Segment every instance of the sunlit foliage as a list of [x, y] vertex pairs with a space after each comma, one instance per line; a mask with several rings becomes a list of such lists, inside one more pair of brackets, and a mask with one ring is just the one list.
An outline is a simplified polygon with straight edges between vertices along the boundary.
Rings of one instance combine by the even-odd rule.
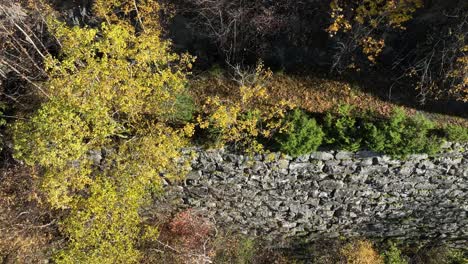
[[293, 105], [285, 99], [278, 102], [272, 102], [267, 91], [268, 82], [272, 75], [271, 71], [264, 69], [260, 62], [253, 73], [240, 73], [238, 81], [238, 90], [236, 91], [236, 98], [225, 102], [216, 96], [208, 98], [202, 107], [204, 117], [198, 116], [198, 122], [201, 129], [209, 129], [216, 137], [216, 146], [220, 146], [226, 143], [232, 143], [236, 144], [249, 152], [261, 151], [263, 148], [262, 144], [258, 141], [258, 137], [270, 138], [275, 131], [279, 131], [282, 126], [282, 118], [284, 118], [287, 111]]
[[354, 23], [365, 25], [376, 28], [384, 24], [394, 28], [402, 28], [404, 27], [403, 23], [411, 19], [413, 14], [417, 8], [421, 8], [424, 3], [420, 0], [399, 1], [389, 0], [355, 0], [351, 1], [333, 0], [330, 5], [331, 9], [331, 15], [334, 20], [328, 29], [331, 34], [333, 34], [339, 31], [347, 31], [351, 29]]
[[468, 44], [459, 50], [463, 55], [457, 58], [455, 66], [447, 75], [448, 79], [452, 80], [453, 86], [449, 91], [453, 96], [459, 100], [464, 102], [468, 102], [468, 54], [467, 56], [468, 50]]
[[[414, 12], [423, 6], [423, 1], [419, 0], [407, 0], [403, 1], [385, 0], [332, 0], [330, 4], [330, 9], [331, 23], [327, 30], [331, 37], [336, 37], [341, 34], [339, 53], [336, 60], [341, 60], [345, 53], [355, 53], [355, 49], [358, 45], [362, 52], [373, 65], [376, 61], [376, 59], [382, 51], [385, 44], [382, 33], [389, 30], [393, 30], [404, 29], [404, 23], [411, 19]], [[355, 68], [354, 60], [345, 65], [345, 67]], [[344, 62], [334, 61], [335, 65]]]
[[[69, 210], [69, 215], [61, 224], [62, 230], [69, 239], [69, 245], [57, 255], [56, 261], [60, 263], [133, 263], [138, 261], [140, 254], [135, 248], [135, 243], [140, 233], [140, 218], [137, 210], [148, 201], [148, 194], [161, 188], [161, 172], [169, 179], [180, 177], [185, 167], [174, 163], [179, 155], [179, 150], [193, 131], [192, 126], [188, 125], [182, 129], [171, 128], [168, 124], [172, 121], [177, 108], [174, 103], [180, 95], [185, 93], [185, 77], [192, 61], [191, 57], [170, 52], [170, 42], [160, 39], [160, 32], [155, 20], [138, 19], [143, 23], [136, 27], [111, 11], [128, 6], [134, 1], [96, 1], [95, 10], [106, 21], [97, 28], [71, 28], [54, 18], [49, 18], [49, 27], [62, 47], [58, 57], [47, 56], [46, 68], [50, 77], [44, 86], [50, 99], [27, 121], [15, 123], [15, 156], [32, 166], [37, 165], [43, 168], [42, 187], [52, 207]], [[140, 15], [158, 11], [158, 5], [151, 5], [150, 1], [141, 6]]]
[[346, 263], [351, 264], [382, 264], [384, 263], [383, 259], [377, 252], [374, 248], [371, 242], [364, 240], [357, 240], [359, 241], [350, 242], [344, 246], [341, 250], [341, 254], [345, 257]]

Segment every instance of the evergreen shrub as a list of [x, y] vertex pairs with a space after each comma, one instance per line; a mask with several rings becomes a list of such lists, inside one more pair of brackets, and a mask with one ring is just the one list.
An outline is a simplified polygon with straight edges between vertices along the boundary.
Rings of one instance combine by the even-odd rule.
[[279, 134], [277, 140], [280, 146], [280, 150], [283, 152], [293, 156], [297, 156], [309, 153], [317, 149], [321, 145], [324, 134], [321, 128], [317, 123], [315, 119], [311, 118], [301, 110], [296, 109], [286, 117], [285, 131]]
[[365, 133], [364, 140], [367, 147], [372, 150], [385, 153], [397, 158], [405, 157], [410, 154], [421, 153], [433, 154], [440, 150], [441, 139], [433, 135], [434, 123], [423, 116], [419, 114], [411, 117], [406, 115], [402, 109], [397, 108], [393, 113], [390, 119], [372, 123], [367, 122], [364, 126]]
[[352, 151], [357, 151], [361, 146], [361, 135], [359, 127], [357, 123], [357, 119], [353, 116], [352, 111], [352, 106], [348, 105], [343, 105], [338, 108], [336, 115], [330, 112], [325, 116], [323, 130], [324, 128], [325, 136], [324, 141], [329, 147]]

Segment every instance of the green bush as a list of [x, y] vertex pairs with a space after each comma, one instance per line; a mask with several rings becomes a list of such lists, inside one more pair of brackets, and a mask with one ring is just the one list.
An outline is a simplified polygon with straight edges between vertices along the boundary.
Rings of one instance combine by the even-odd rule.
[[402, 256], [400, 249], [393, 243], [390, 243], [389, 247], [382, 255], [384, 259], [385, 264], [408, 264], [408, 261], [406, 257]]
[[450, 125], [445, 128], [446, 139], [452, 142], [468, 142], [468, 128], [466, 127], [459, 126], [455, 125]]
[[408, 117], [402, 109], [396, 109], [389, 120], [382, 121], [374, 123], [367, 123], [364, 125], [365, 135], [365, 143], [368, 148], [372, 150], [385, 153], [395, 157], [405, 157], [410, 154], [419, 153], [435, 154], [440, 148], [441, 140], [431, 134], [435, 124], [433, 123], [422, 115], [417, 115], [413, 117]]
[[468, 263], [468, 253], [465, 251], [464, 253], [462, 250], [452, 249], [448, 249], [447, 251], [446, 258], [448, 263], [453, 264], [464, 264]]
[[364, 124], [365, 135], [364, 144], [370, 149], [379, 152], [384, 152], [386, 148], [386, 136], [380, 128], [374, 123], [373, 123], [368, 122]]
[[343, 105], [338, 108], [337, 115], [328, 112], [324, 120], [325, 143], [332, 147], [335, 147], [340, 149], [352, 151], [356, 151], [360, 148], [362, 139], [361, 139], [359, 127], [357, 125], [357, 121], [355, 117], [351, 114], [352, 107], [349, 105]]
[[440, 247], [428, 248], [423, 248], [417, 251], [412, 258], [412, 262], [419, 264], [464, 264], [468, 263], [468, 252], [465, 250], [456, 249], [450, 248], [446, 246], [438, 246]]
[[229, 263], [244, 264], [255, 263], [254, 259], [256, 256], [257, 250], [257, 246], [254, 240], [250, 238], [246, 237], [233, 237], [229, 238], [226, 238], [219, 240], [215, 256], [214, 257], [214, 263], [221, 263], [219, 264]]
[[281, 151], [293, 156], [297, 156], [312, 152], [321, 144], [324, 134], [321, 128], [317, 123], [315, 119], [308, 117], [306, 113], [296, 108], [286, 119], [286, 131], [278, 135], [277, 142], [279, 143]]
[[214, 77], [221, 78], [223, 77], [223, 74], [225, 74], [225, 70], [219, 64], [215, 64], [208, 70], [208, 74]]
[[172, 112], [168, 119], [173, 121], [178, 122], [184, 123], [192, 121], [193, 117], [193, 113], [195, 112], [195, 105], [192, 97], [186, 92], [180, 94], [176, 96], [176, 99], [173, 106], [173, 114]]

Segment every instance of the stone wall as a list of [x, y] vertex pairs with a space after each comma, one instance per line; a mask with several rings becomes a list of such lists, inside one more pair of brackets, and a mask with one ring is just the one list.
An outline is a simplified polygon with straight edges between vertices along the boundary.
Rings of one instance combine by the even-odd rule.
[[317, 152], [294, 159], [277, 153], [252, 156], [238, 155], [220, 150], [204, 151], [198, 149], [192, 163], [192, 170], [182, 185], [168, 188], [167, 196], [178, 203], [178, 208], [195, 208], [214, 219], [219, 226], [252, 235], [259, 235], [269, 240], [283, 241], [289, 238], [307, 241], [326, 238], [362, 236], [375, 239], [388, 238], [410, 240], [435, 240], [447, 242], [460, 246], [466, 245], [468, 238], [468, 152], [464, 146], [458, 151], [448, 151], [431, 158], [426, 155], [413, 155], [406, 160], [392, 160], [387, 156], [365, 151], [354, 153], [339, 151]]

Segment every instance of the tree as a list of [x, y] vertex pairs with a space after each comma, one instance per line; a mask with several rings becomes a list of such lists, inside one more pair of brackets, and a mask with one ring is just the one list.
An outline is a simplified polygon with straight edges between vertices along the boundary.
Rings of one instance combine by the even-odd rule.
[[[419, 0], [402, 1], [386, 0], [369, 0], [349, 1], [333, 0], [330, 5], [332, 22], [327, 30], [332, 38], [336, 41], [332, 69], [340, 72], [350, 69], [367, 70], [378, 62], [378, 58], [385, 49], [392, 54], [391, 62], [384, 66], [385, 74], [389, 73], [394, 85], [404, 86], [413, 89], [420, 104], [425, 104], [428, 100], [453, 98], [462, 101], [468, 101], [467, 78], [468, 61], [467, 56], [467, 6], [466, 1], [453, 1], [449, 4], [444, 1], [428, 3], [422, 11], [423, 1]], [[393, 34], [395, 41], [388, 43], [387, 39], [391, 39]], [[420, 10], [419, 15], [414, 14]]]
[[[263, 63], [259, 63], [254, 70], [243, 70], [239, 67], [235, 67], [235, 83], [234, 90], [230, 91], [234, 96], [229, 100], [223, 100], [217, 96], [208, 97], [202, 105], [202, 115], [198, 116], [197, 120], [200, 128], [208, 130], [218, 147], [228, 143], [247, 151], [251, 154], [263, 150], [263, 145], [259, 142], [259, 138], [271, 139], [274, 134], [283, 128], [282, 120], [287, 112], [293, 105], [287, 100], [274, 101], [269, 95], [267, 87], [272, 75], [272, 71], [264, 69]], [[209, 82], [199, 82], [199, 86], [213, 85]]]
[[331, 36], [337, 40], [332, 69], [342, 71], [348, 68], [362, 67], [370, 62], [371, 64], [375, 63], [377, 58], [382, 51], [385, 45], [384, 33], [394, 30], [404, 29], [404, 23], [411, 19], [414, 12], [424, 4], [421, 0], [398, 1], [390, 0], [356, 0], [352, 1], [342, 0], [332, 0], [330, 4], [332, 22], [327, 30]]
[[[174, 166], [175, 161], [180, 155], [179, 150], [186, 142], [185, 137], [193, 132], [190, 124], [180, 129], [171, 127], [175, 110], [174, 103], [179, 95], [185, 92], [186, 75], [192, 63], [191, 56], [174, 54], [170, 50], [170, 42], [161, 39], [156, 16], [160, 8], [155, 1], [141, 1], [132, 10], [124, 10], [134, 1], [95, 1], [96, 14], [104, 21], [98, 28], [82, 27], [70, 27], [53, 17], [47, 20], [50, 30], [60, 43], [61, 49], [57, 56], [46, 55], [45, 64], [49, 79], [43, 86], [48, 98], [30, 120], [17, 122], [14, 126], [15, 156], [30, 165], [42, 167], [42, 187], [52, 207], [70, 212], [60, 226], [69, 240], [69, 245], [57, 255], [56, 262], [64, 263], [136, 263], [140, 257], [135, 245], [140, 233], [141, 220], [137, 211], [148, 201], [149, 194], [161, 188], [161, 173], [169, 180], [183, 175], [183, 166]], [[120, 16], [119, 9], [130, 17]], [[132, 23], [135, 18], [138, 22], [136, 26]]]
[[464, 1], [456, 2], [450, 5], [435, 5], [428, 11], [428, 15], [414, 21], [412, 27], [415, 32], [421, 32], [424, 34], [415, 43], [414, 36], [409, 32], [403, 39], [404, 43], [409, 43], [410, 48], [403, 51], [395, 60], [392, 66], [395, 70], [401, 74], [396, 77], [396, 84], [411, 83], [417, 92], [418, 96], [418, 101], [423, 104], [432, 99], [455, 99], [464, 102], [468, 102], [468, 23], [468, 4]]
[[326, 14], [325, 9], [327, 5], [322, 1], [309, 1], [301, 0], [291, 1], [287, 0], [267, 1], [256, 0], [252, 1], [199, 0], [183, 0], [171, 1], [165, 0], [175, 6], [177, 11], [187, 20], [187, 25], [193, 35], [197, 38], [208, 39], [215, 48], [210, 50], [206, 47], [201, 48], [206, 52], [214, 53], [230, 64], [253, 64], [260, 58], [265, 59], [272, 56], [278, 56], [277, 51], [280, 47], [276, 46], [281, 43], [308, 45], [311, 41], [311, 36], [318, 37], [314, 33], [318, 32], [310, 25], [322, 24]]

